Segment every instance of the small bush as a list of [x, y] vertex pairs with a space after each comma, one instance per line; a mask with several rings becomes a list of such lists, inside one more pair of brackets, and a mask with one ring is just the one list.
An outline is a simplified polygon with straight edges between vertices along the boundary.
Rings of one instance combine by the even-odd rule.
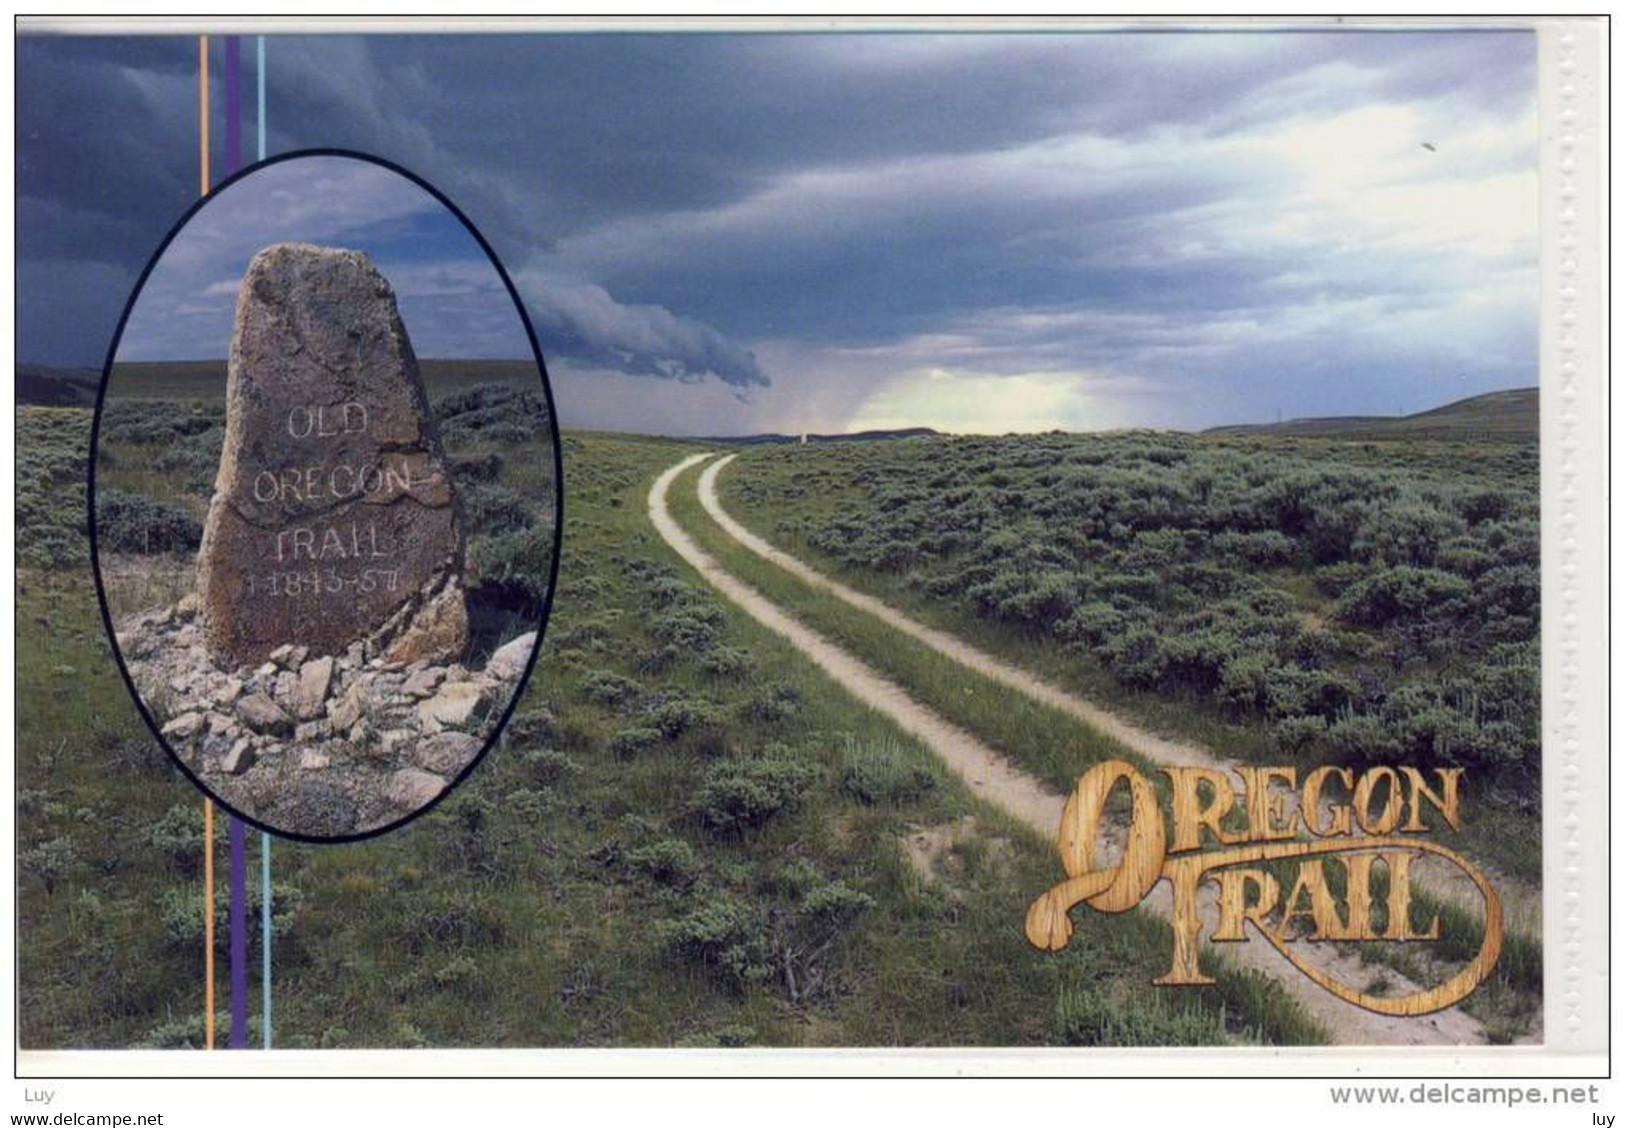
[[649, 720], [667, 740], [674, 740], [691, 731], [713, 728], [718, 724], [717, 709], [709, 703], [679, 697], [660, 703], [650, 715]]
[[18, 860], [18, 865], [23, 881], [39, 884], [48, 895], [53, 893], [78, 864], [79, 855], [71, 836], [61, 835], [21, 851]]
[[784, 723], [799, 713], [802, 701], [802, 692], [789, 682], [777, 681], [766, 685], [747, 705], [747, 713], [754, 718], [771, 724]]
[[202, 526], [188, 511], [172, 503], [157, 501], [109, 487], [97, 491], [97, 540], [102, 551], [148, 554], [195, 551], [201, 542]]
[[663, 736], [659, 730], [645, 725], [638, 725], [623, 729], [614, 734], [609, 743], [610, 750], [617, 760], [629, 761], [661, 743]]
[[152, 844], [165, 856], [170, 866], [183, 876], [194, 876], [201, 870], [204, 845], [203, 819], [200, 805], [194, 802], [175, 804], [154, 823], [149, 834]]
[[175, 441], [164, 448], [153, 461], [154, 467], [178, 478], [196, 489], [205, 490], [212, 486], [218, 470], [224, 442], [224, 426], [219, 425]]
[[767, 821], [781, 811], [794, 809], [800, 805], [803, 792], [816, 780], [816, 771], [812, 766], [790, 758], [787, 750], [775, 746], [758, 759], [725, 762], [714, 765], [706, 774], [692, 804], [694, 811], [708, 827], [719, 834], [738, 835]]
[[521, 443], [548, 436], [549, 424], [545, 398], [538, 391], [509, 384], [486, 383], [452, 393], [438, 400], [435, 409], [442, 438], [449, 444], [482, 442]]
[[931, 792], [937, 784], [934, 774], [925, 766], [909, 762], [903, 750], [890, 742], [872, 744], [849, 741], [844, 752], [840, 783], [841, 790], [866, 805], [881, 805], [902, 806], [917, 802]]
[[558, 722], [551, 710], [543, 708], [514, 713], [504, 731], [505, 742], [511, 747], [541, 747], [558, 738]]
[[544, 523], [521, 531], [474, 537], [470, 543], [469, 556], [476, 586], [483, 588], [508, 605], [536, 605], [545, 601], [554, 540], [551, 529]]
[[750, 655], [742, 649], [729, 646], [720, 646], [709, 649], [699, 657], [699, 667], [709, 675], [716, 677], [737, 677], [747, 673], [752, 667]]
[[668, 612], [653, 621], [652, 630], [656, 638], [692, 653], [699, 653], [709, 650], [719, 642], [725, 617], [720, 609], [710, 604], [696, 605], [690, 604]]
[[581, 682], [581, 695], [590, 701], [608, 707], [621, 707], [637, 699], [642, 694], [642, 687], [635, 681], [610, 671], [596, 670], [588, 672]]
[[536, 521], [535, 507], [515, 490], [499, 484], [472, 483], [461, 488], [459, 497], [469, 530], [488, 536], [516, 533], [529, 529]]
[[448, 471], [453, 479], [459, 482], [494, 482], [500, 477], [504, 464], [504, 458], [499, 454], [492, 452], [475, 456], [454, 456], [448, 459]]
[[522, 761], [529, 771], [531, 778], [542, 787], [553, 787], [582, 772], [582, 766], [566, 754], [555, 750], [541, 749], [523, 753]]
[[647, 846], [632, 850], [627, 855], [627, 863], [631, 868], [659, 884], [681, 890], [689, 887], [695, 879], [699, 866], [695, 853], [688, 843], [679, 839], [665, 839]]
[[770, 951], [765, 923], [752, 907], [733, 897], [719, 894], [662, 929], [666, 946], [678, 958], [718, 971], [736, 987], [763, 980], [771, 974]]
[[1356, 583], [1338, 603], [1338, 615], [1347, 622], [1370, 627], [1382, 627], [1401, 620], [1447, 617], [1461, 610], [1473, 591], [1468, 582], [1452, 574], [1426, 568], [1403, 566], [1382, 572]]

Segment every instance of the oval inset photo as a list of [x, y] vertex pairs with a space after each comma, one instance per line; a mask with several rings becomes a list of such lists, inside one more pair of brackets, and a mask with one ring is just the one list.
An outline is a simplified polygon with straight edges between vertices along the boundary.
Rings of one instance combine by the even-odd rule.
[[91, 544], [104, 615], [130, 689], [165, 748], [201, 789], [248, 822], [290, 838], [332, 841], [376, 835], [424, 812], [460, 781], [494, 742], [531, 670], [545, 626], [559, 557], [561, 450], [546, 372], [527, 318], [507, 275], [477, 231], [445, 197], [401, 169], [359, 154], [324, 152], [277, 157], [225, 182], [183, 218], [152, 259], [127, 306], [104, 372], [93, 435]]

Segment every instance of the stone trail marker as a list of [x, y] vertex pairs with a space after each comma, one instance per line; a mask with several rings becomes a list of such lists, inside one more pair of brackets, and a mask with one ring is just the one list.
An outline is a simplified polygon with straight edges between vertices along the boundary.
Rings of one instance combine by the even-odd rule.
[[200, 549], [199, 587], [207, 648], [213, 661], [226, 668], [259, 663], [285, 643], [307, 647], [312, 656], [334, 655], [365, 639], [389, 662], [454, 662], [469, 643], [463, 582], [464, 538], [459, 509], [412, 349], [389, 284], [362, 252], [280, 243], [254, 257], [239, 292], [229, 362], [224, 449]]

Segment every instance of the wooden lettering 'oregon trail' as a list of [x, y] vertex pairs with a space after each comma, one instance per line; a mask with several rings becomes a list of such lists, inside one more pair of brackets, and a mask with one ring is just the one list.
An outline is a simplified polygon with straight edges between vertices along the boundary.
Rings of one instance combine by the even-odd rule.
[[[1383, 1015], [1417, 1016], [1459, 1003], [1490, 975], [1501, 953], [1505, 925], [1499, 897], [1483, 873], [1455, 851], [1416, 836], [1431, 830], [1424, 813], [1431, 807], [1452, 830], [1460, 830], [1460, 768], [1433, 768], [1434, 781], [1415, 768], [1379, 766], [1360, 773], [1334, 765], [1315, 768], [1305, 778], [1295, 814], [1271, 785], [1298, 786], [1295, 767], [1245, 767], [1238, 770], [1247, 788], [1242, 806], [1226, 773], [1199, 767], [1165, 766], [1172, 794], [1171, 839], [1152, 784], [1130, 764], [1115, 760], [1098, 763], [1082, 776], [1063, 810], [1058, 844], [1068, 878], [1039, 897], [1027, 911], [1025, 930], [1031, 944], [1044, 952], [1066, 949], [1075, 931], [1068, 913], [1080, 903], [1110, 914], [1132, 910], [1164, 878], [1171, 884], [1173, 949], [1170, 972], [1154, 981], [1161, 986], [1206, 986], [1215, 982], [1200, 970], [1198, 954], [1203, 925], [1197, 910], [1197, 887], [1207, 879], [1220, 884], [1215, 942], [1244, 942], [1246, 922], [1309, 979], [1346, 1001]], [[1314, 924], [1307, 941], [1437, 941], [1438, 919], [1418, 930], [1410, 919], [1410, 863], [1425, 854], [1457, 866], [1472, 880], [1485, 901], [1484, 934], [1475, 957], [1438, 986], [1395, 997], [1379, 996], [1337, 980], [1295, 951], [1297, 920]], [[1126, 840], [1118, 864], [1097, 866], [1096, 849], [1109, 798], [1120, 782], [1127, 784], [1131, 812]], [[1297, 877], [1283, 901], [1280, 883], [1265, 863], [1297, 862]], [[1336, 861], [1344, 867], [1345, 906], [1339, 908], [1323, 867]], [[1372, 878], [1378, 861], [1388, 872], [1381, 927]], [[1246, 826], [1230, 830], [1226, 819], [1244, 810]], [[1322, 801], [1339, 786], [1345, 798]]]
[[456, 661], [467, 647], [468, 625], [463, 584], [464, 536], [459, 512], [413, 352], [389, 285], [364, 253], [283, 243], [256, 255], [240, 289], [229, 359], [226, 437], [199, 558], [201, 606], [209, 655], [224, 668], [261, 662], [281, 644], [296, 643], [314, 655], [337, 654], [362, 639], [389, 661]]

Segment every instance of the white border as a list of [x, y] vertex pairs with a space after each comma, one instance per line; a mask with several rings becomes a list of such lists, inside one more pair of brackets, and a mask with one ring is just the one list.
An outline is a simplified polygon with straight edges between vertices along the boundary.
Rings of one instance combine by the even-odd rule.
[[1552, 21], [1540, 31], [1542, 296], [1541, 347], [1543, 764], [1546, 1044], [1552, 1054], [1607, 1051], [1609, 993], [1607, 950], [1609, 893], [1608, 630], [1608, 523], [1607, 493], [1599, 487], [1609, 466], [1605, 311], [1607, 291], [1603, 188], [1607, 154], [1606, 118], [1599, 115], [1607, 83], [1606, 29], [1579, 21]]
[[[214, 1053], [33, 1051], [18, 1056], [19, 1078], [229, 1076], [710, 1076], [1030, 1076], [1599, 1077], [1608, 1073], [1608, 805], [1607, 620], [1608, 505], [1604, 482], [1608, 462], [1606, 204], [1602, 195], [1607, 165], [1607, 26], [1597, 20], [1439, 17], [1350, 19], [1357, 26], [1459, 26], [1469, 23], [1536, 28], [1539, 34], [1542, 246], [1541, 377], [1546, 1037], [1542, 1047], [1328, 1049], [687, 1051], [683, 1050], [467, 1050]], [[343, 18], [327, 22], [298, 17], [263, 19], [106, 20], [22, 19], [19, 33], [391, 33], [571, 31], [606, 28], [601, 17], [535, 19], [443, 18], [415, 21]], [[613, 30], [686, 31], [994, 29], [1076, 30], [1124, 26], [1124, 21], [1092, 22], [1047, 17], [1011, 19], [843, 18], [833, 20], [641, 19]], [[1203, 25], [1291, 26], [1304, 19], [1273, 17], [1193, 21], [1154, 16], [1133, 21]], [[14, 956], [10, 928], [0, 950]]]

